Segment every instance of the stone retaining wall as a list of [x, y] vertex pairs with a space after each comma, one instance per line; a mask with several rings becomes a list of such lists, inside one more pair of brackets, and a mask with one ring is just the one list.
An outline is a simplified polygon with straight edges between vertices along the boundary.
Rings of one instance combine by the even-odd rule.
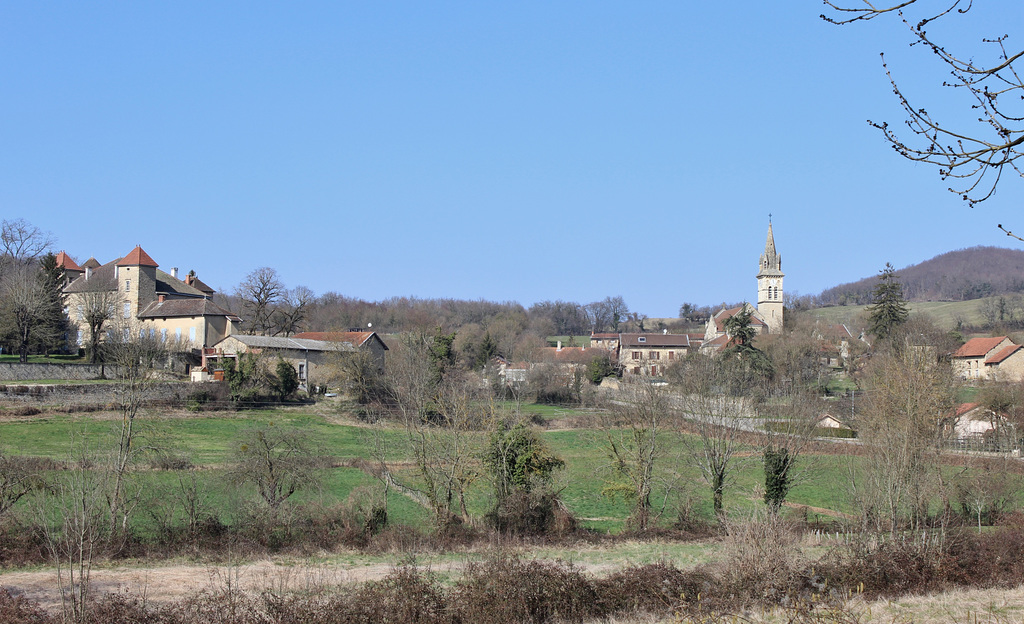
[[24, 364], [12, 362], [2, 362], [0, 366], [0, 383], [30, 380], [86, 380], [116, 377], [119, 368], [115, 365], [105, 364], [33, 363]]
[[[111, 383], [99, 383], [97, 384], [12, 384], [0, 385], [0, 404], [59, 405], [105, 405], [114, 403], [117, 384]], [[159, 382], [146, 389], [147, 395], [146, 403], [183, 403], [190, 393], [201, 388], [202, 384], [193, 384], [189, 382]]]

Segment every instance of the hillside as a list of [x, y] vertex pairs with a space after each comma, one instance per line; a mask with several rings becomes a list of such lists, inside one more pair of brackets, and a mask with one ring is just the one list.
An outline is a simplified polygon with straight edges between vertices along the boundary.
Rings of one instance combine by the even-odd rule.
[[[907, 300], [915, 302], [938, 301], [967, 301], [991, 296], [1024, 292], [1024, 250], [982, 246], [945, 253], [920, 263], [897, 270]], [[817, 298], [817, 305], [824, 306], [868, 305], [872, 290], [877, 282], [877, 276], [871, 276], [852, 283], [843, 284], [824, 290]]]

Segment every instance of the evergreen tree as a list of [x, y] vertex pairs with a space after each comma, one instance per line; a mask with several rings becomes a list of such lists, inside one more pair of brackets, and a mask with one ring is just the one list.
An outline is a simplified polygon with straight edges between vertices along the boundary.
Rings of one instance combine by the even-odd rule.
[[867, 309], [869, 316], [869, 333], [881, 340], [891, 337], [895, 329], [907, 321], [909, 314], [909, 310], [899, 278], [891, 264], [887, 263], [884, 270], [880, 271], [879, 280], [872, 293], [872, 304]]
[[428, 352], [431, 370], [431, 382], [434, 387], [438, 386], [444, 378], [449, 369], [453, 368], [456, 362], [457, 353], [453, 348], [453, 343], [456, 336], [456, 331], [449, 334], [443, 333], [439, 325], [436, 330]]
[[727, 335], [731, 338], [733, 344], [724, 351], [725, 356], [734, 356], [734, 361], [740, 363], [740, 369], [735, 377], [736, 383], [741, 385], [751, 382], [755, 378], [769, 379], [774, 375], [774, 366], [769, 356], [764, 352], [753, 345], [754, 338], [757, 334], [757, 330], [752, 325], [752, 311], [745, 306], [741, 311], [727, 319], [724, 324]]
[[279, 359], [276, 366], [276, 378], [277, 376], [276, 389], [282, 401], [299, 387], [299, 381], [297, 373], [293, 365], [283, 359]]
[[59, 350], [66, 347], [69, 322], [65, 309], [65, 298], [63, 292], [64, 270], [57, 265], [55, 254], [47, 253], [40, 261], [40, 269], [37, 276], [40, 282], [42, 299], [41, 321], [37, 338], [37, 347], [40, 352], [48, 354], [52, 351]]

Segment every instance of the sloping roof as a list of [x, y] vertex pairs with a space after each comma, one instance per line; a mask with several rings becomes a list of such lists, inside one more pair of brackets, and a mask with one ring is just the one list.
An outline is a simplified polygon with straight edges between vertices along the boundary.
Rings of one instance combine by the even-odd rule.
[[603, 340], [612, 339], [618, 339], [620, 334], [614, 333], [598, 333], [592, 332], [591, 339], [605, 339]]
[[[620, 343], [623, 347], [678, 347], [689, 348], [691, 346], [689, 335], [685, 334], [634, 333], [628, 334], [621, 334]], [[643, 341], [639, 340], [643, 337]]]
[[[724, 322], [728, 319], [744, 310], [748, 306], [745, 303], [744, 305], [728, 309], [722, 309], [713, 316], [717, 331], [721, 332], [725, 331], [724, 326]], [[766, 326], [755, 307], [750, 306], [751, 314], [751, 326]]]
[[117, 289], [117, 282], [114, 276], [115, 261], [94, 268], [90, 267], [93, 270], [90, 278], [86, 279], [86, 275], [82, 275], [73, 280], [65, 287], [64, 292], [69, 293], [77, 293], [111, 291]]
[[184, 283], [206, 294], [212, 294], [216, 291], [193, 274], [191, 274], [186, 276]]
[[986, 355], [1003, 341], [1007, 339], [1006, 335], [988, 338], [974, 338], [968, 341], [957, 350], [952, 357], [981, 357]]
[[131, 252], [117, 262], [117, 266], [140, 266], [157, 267], [159, 266], [138, 244]]
[[92, 269], [96, 269], [102, 265], [93, 257], [88, 258], [82, 265], [83, 271], [85, 268]]
[[1024, 346], [1018, 345], [1011, 345], [1005, 347], [994, 355], [985, 360], [985, 365], [998, 365], [1016, 352], [1024, 348]]
[[66, 271], [76, 271], [80, 272], [85, 270], [76, 264], [72, 258], [66, 254], [66, 252], [62, 250], [56, 255], [56, 265]]
[[233, 313], [224, 309], [205, 298], [188, 298], [176, 299], [172, 298], [150, 303], [147, 307], [138, 314], [138, 318], [143, 319], [174, 317], [219, 316], [224, 316], [235, 322], [241, 321], [239, 317]]
[[728, 335], [723, 335], [702, 343], [701, 348], [704, 350], [711, 350], [720, 351], [726, 348], [732, 340]]
[[954, 411], [954, 417], [959, 417], [979, 407], [981, 404], [977, 402], [972, 402], [970, 403], [962, 403], [957, 406]]
[[155, 289], [157, 293], [162, 293], [175, 296], [203, 298], [207, 295], [198, 289], [158, 269], [156, 272], [156, 284]]
[[389, 350], [386, 344], [374, 331], [359, 331], [355, 332], [303, 332], [295, 334], [293, 338], [325, 341], [342, 342], [347, 342], [357, 346], [362, 346], [368, 341], [375, 337], [383, 346], [385, 350]]
[[349, 342], [329, 341], [324, 341], [294, 338], [232, 334], [216, 344], [214, 348], [229, 339], [234, 339], [251, 348], [263, 348], [289, 350], [336, 352], [353, 351], [357, 348]]

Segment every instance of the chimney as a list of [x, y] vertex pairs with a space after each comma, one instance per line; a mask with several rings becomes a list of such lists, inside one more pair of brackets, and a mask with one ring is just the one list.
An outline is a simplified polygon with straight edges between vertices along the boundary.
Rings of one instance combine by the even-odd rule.
[[92, 268], [90, 267], [86, 267], [85, 270], [85, 280], [87, 281], [91, 278], [92, 272]]
[[171, 270], [171, 276], [176, 279], [178, 279], [178, 268], [174, 266]]
[[165, 301], [166, 297], [166, 295], [162, 293], [158, 295], [158, 303], [162, 303]]
[[114, 269], [114, 277], [116, 280], [119, 276], [119, 268], [117, 264], [115, 264]]
[[663, 328], [663, 335], [667, 335], [668, 331], [666, 327], [664, 330]]
[[557, 351], [561, 351], [562, 349], [562, 343], [559, 339], [557, 342]]

